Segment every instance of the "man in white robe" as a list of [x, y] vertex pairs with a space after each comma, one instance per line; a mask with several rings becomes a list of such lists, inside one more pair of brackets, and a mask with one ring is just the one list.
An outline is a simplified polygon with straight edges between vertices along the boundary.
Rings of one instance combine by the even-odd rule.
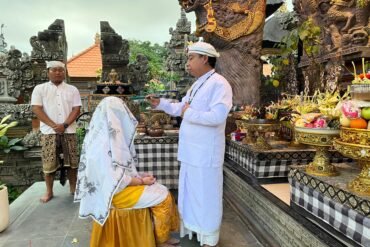
[[225, 78], [215, 72], [216, 57], [220, 55], [210, 43], [198, 42], [188, 47], [187, 71], [197, 79], [180, 103], [171, 103], [164, 99], [160, 99], [149, 96], [148, 99], [153, 107], [174, 116], [182, 116], [183, 120], [180, 128], [178, 158], [181, 163], [179, 182], [178, 206], [181, 219], [180, 237], [184, 237], [187, 233], [191, 239], [192, 233], [196, 233], [201, 246], [216, 246], [219, 240], [222, 215], [223, 171], [225, 144], [225, 128], [227, 116], [232, 106], [232, 91], [231, 87]]

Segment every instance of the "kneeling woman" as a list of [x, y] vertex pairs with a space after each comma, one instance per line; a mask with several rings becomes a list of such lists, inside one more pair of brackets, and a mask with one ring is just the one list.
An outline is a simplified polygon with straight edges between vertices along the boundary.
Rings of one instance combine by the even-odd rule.
[[[125, 209], [139, 209], [150, 208], [153, 220], [155, 241], [158, 246], [176, 246], [179, 241], [175, 239], [170, 239], [170, 232], [179, 230], [179, 218], [177, 209], [171, 194], [165, 186], [155, 182], [155, 178], [151, 175], [140, 175], [135, 168], [136, 154], [134, 146], [134, 138], [137, 124], [136, 120], [126, 105], [121, 99], [114, 97], [107, 97], [97, 106], [90, 123], [83, 145], [78, 173], [77, 186], [75, 196], [75, 201], [80, 203], [79, 215], [82, 219], [91, 216], [94, 220], [90, 246], [123, 246], [121, 239], [126, 238], [130, 243], [130, 247], [144, 245], [134, 244], [135, 240], [128, 240], [131, 236], [125, 235], [142, 235], [141, 229], [136, 226], [145, 227], [143, 222], [124, 221], [135, 226], [125, 230], [125, 226], [117, 226], [117, 222], [123, 224], [120, 219], [111, 220], [112, 217], [120, 217], [116, 215], [109, 215], [111, 211]], [[152, 236], [140, 236], [141, 241], [145, 238], [153, 239], [153, 233]], [[138, 212], [140, 210], [130, 210]]]

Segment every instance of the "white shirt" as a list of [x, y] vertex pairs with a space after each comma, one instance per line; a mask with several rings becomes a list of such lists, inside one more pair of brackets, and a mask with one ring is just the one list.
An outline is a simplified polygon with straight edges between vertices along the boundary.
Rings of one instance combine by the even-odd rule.
[[[71, 112], [73, 107], [80, 106], [82, 105], [80, 95], [78, 89], [74, 86], [68, 84], [64, 82], [57, 86], [50, 81], [36, 86], [32, 92], [31, 105], [42, 106], [44, 111], [49, 118], [57, 124], [62, 124], [68, 117]], [[42, 122], [40, 124], [40, 131], [44, 134], [55, 134], [56, 132], [49, 126]], [[66, 130], [65, 133], [76, 133], [76, 122], [72, 122]]]
[[[224, 158], [225, 142], [225, 129], [227, 116], [232, 106], [232, 91], [231, 87], [225, 78], [211, 70], [199, 78], [191, 87], [180, 103], [171, 103], [162, 98], [156, 109], [162, 110], [171, 115], [180, 116], [183, 107], [189, 100], [191, 91], [192, 100], [190, 107], [184, 114], [182, 123], [180, 128], [179, 141], [178, 160], [195, 166], [206, 167], [218, 167], [222, 166]], [[199, 87], [199, 91], [195, 94], [195, 93]], [[208, 77], [213, 73], [212, 77]]]

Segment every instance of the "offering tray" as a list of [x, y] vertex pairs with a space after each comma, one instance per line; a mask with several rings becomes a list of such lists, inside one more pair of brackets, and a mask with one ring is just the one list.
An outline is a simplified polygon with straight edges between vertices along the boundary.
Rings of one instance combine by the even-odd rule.
[[360, 195], [370, 196], [370, 130], [344, 128], [342, 126], [340, 135], [341, 139], [334, 140], [334, 145], [335, 149], [345, 156], [351, 158], [358, 160], [358, 163], [362, 169], [359, 175], [355, 179], [348, 183], [347, 187], [351, 191]]
[[280, 122], [278, 121], [263, 119], [252, 119], [254, 120], [249, 120], [244, 122], [244, 125], [247, 130], [251, 133], [257, 133], [257, 139], [255, 143], [253, 145], [255, 149], [260, 150], [268, 150], [272, 149], [271, 145], [269, 144], [268, 143], [265, 137], [265, 133], [270, 132], [275, 132], [279, 130], [280, 128]]
[[333, 144], [333, 140], [339, 136], [339, 130], [327, 129], [309, 128], [299, 127], [295, 127], [295, 132], [297, 140], [302, 144], [306, 144], [312, 146], [316, 149], [316, 153], [314, 159], [306, 168], [306, 173], [317, 176], [334, 176], [339, 175], [335, 168], [330, 162], [329, 155], [329, 149]]

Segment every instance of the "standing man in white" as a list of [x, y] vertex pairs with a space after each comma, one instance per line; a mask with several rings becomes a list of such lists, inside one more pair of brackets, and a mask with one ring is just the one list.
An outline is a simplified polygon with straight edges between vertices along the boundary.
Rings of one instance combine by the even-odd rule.
[[178, 158], [181, 163], [179, 182], [179, 193], [178, 204], [181, 220], [180, 236], [183, 237], [188, 234], [192, 238], [192, 233], [196, 233], [201, 246], [216, 246], [219, 238], [222, 217], [223, 173], [223, 168], [225, 145], [225, 129], [227, 116], [232, 106], [232, 91], [231, 87], [225, 78], [215, 72], [216, 59], [220, 55], [211, 44], [203, 42], [198, 42], [188, 47], [188, 59], [186, 67], [189, 73], [197, 79], [180, 103], [170, 103], [166, 100], [148, 96], [149, 101], [153, 107], [174, 116], [182, 116], [183, 120], [180, 128]]
[[[46, 189], [46, 194], [40, 199], [44, 204], [53, 198], [53, 184], [56, 170], [61, 169], [62, 174], [66, 167], [70, 188], [70, 192], [74, 194], [76, 186], [77, 172], [79, 157], [77, 145], [76, 126], [75, 120], [80, 115], [81, 99], [78, 89], [74, 86], [68, 84], [64, 81], [66, 73], [65, 68], [65, 64], [59, 61], [51, 61], [46, 63], [48, 71], [48, 76], [50, 81], [36, 86], [32, 93], [31, 103], [33, 111], [40, 121], [40, 130], [42, 134], [41, 138], [42, 154], [43, 171], [45, 175]], [[61, 175], [61, 182], [64, 186], [64, 176]]]

